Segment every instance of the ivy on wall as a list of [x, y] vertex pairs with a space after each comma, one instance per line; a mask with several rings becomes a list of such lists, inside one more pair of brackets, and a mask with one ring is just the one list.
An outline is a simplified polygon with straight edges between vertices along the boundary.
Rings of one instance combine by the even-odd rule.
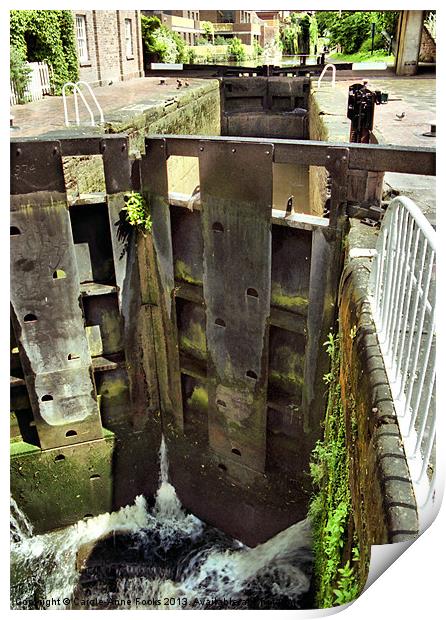
[[10, 10], [10, 41], [11, 49], [17, 50], [18, 54], [29, 62], [45, 62], [52, 67], [52, 85], [54, 94], [60, 94], [64, 83], [71, 81], [77, 81], [79, 73], [72, 12], [68, 10]]

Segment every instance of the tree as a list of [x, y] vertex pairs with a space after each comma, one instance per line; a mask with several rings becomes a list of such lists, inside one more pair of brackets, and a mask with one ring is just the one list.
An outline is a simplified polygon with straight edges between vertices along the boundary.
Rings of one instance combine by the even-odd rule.
[[316, 16], [319, 32], [322, 35], [329, 36], [331, 45], [339, 45], [344, 53], [349, 54], [357, 52], [361, 46], [370, 36], [372, 23], [376, 23], [377, 35], [385, 30], [388, 35], [392, 36], [395, 31], [398, 11], [317, 11]]
[[183, 62], [188, 62], [189, 58], [186, 45], [183, 39], [178, 34], [173, 32], [161, 24], [160, 20], [155, 16], [148, 17], [141, 15], [141, 31], [146, 62], [164, 62], [168, 63]]
[[13, 45], [10, 50], [10, 79], [14, 84], [18, 99], [18, 103], [25, 103], [26, 99], [24, 95], [24, 92], [29, 81], [30, 69], [25, 60], [21, 51], [15, 47]]
[[298, 39], [301, 32], [301, 28], [297, 13], [292, 13], [287, 20], [287, 24], [283, 27], [280, 33], [280, 38], [282, 45], [283, 54], [296, 55], [299, 53], [299, 41]]
[[211, 41], [213, 45], [214, 43], [214, 27], [212, 23], [207, 21], [205, 21], [201, 23], [206, 37], [208, 41]]
[[236, 37], [233, 37], [230, 42], [228, 48], [228, 52], [229, 58], [234, 59], [238, 61], [244, 61], [246, 56], [245, 49], [240, 39]]
[[305, 54], [312, 53], [314, 46], [317, 42], [317, 23], [315, 17], [305, 12], [297, 13], [293, 12], [286, 21], [286, 25], [281, 30], [280, 35], [283, 52], [290, 55]]

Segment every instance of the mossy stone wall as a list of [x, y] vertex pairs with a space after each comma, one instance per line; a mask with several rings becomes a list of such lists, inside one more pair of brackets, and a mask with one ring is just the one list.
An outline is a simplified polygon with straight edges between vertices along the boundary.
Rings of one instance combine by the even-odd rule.
[[35, 533], [41, 533], [57, 527], [63, 527], [72, 524], [86, 516], [92, 516], [111, 511], [113, 507], [113, 496], [112, 463], [114, 443], [114, 435], [106, 430], [103, 439], [61, 448], [41, 451], [38, 447], [19, 441], [11, 443], [11, 494], [33, 525]]
[[[203, 80], [202, 84], [180, 90], [172, 103], [161, 99], [157, 102], [151, 101], [120, 110], [113, 114], [109, 114], [105, 127], [105, 133], [127, 133], [129, 137], [129, 153], [135, 158], [145, 152], [144, 139], [148, 134], [171, 134], [215, 136], [221, 134], [220, 92], [218, 80]], [[64, 171], [68, 190], [70, 194], [105, 191], [105, 183], [101, 156], [85, 156], [64, 158]], [[192, 191], [191, 183], [198, 184], [198, 168], [193, 158], [174, 157], [169, 164], [169, 181], [171, 181], [171, 191]]]

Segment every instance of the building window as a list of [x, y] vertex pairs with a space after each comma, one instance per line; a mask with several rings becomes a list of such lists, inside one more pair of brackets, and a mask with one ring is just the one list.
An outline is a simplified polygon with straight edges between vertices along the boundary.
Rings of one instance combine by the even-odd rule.
[[133, 49], [132, 25], [132, 20], [130, 19], [125, 19], [125, 34], [126, 54], [127, 58], [130, 58], [134, 56]]
[[86, 19], [85, 15], [76, 15], [76, 34], [78, 50], [79, 58], [79, 63], [84, 63], [88, 62], [89, 58], [88, 53], [87, 38], [86, 27]]

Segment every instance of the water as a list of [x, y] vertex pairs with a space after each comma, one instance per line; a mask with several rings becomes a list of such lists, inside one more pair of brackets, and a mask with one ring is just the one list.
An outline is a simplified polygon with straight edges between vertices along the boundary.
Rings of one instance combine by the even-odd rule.
[[153, 508], [149, 510], [145, 499], [138, 495], [134, 504], [118, 511], [83, 520], [68, 528], [33, 537], [31, 525], [12, 499], [11, 507], [11, 608], [16, 609], [256, 609], [297, 609], [308, 604], [311, 573], [310, 528], [307, 520], [295, 524], [263, 544], [251, 549], [184, 511], [168, 476], [167, 450], [163, 439], [160, 451], [160, 483]]
[[[218, 64], [231, 66], [254, 67], [262, 66], [264, 64], [270, 64], [284, 68], [285, 67], [300, 66], [300, 56], [288, 56], [265, 57], [259, 56], [258, 58], [248, 59], [241, 61], [231, 61], [226, 59], [226, 57], [218, 58], [217, 56], [209, 62], [205, 62], [202, 58], [195, 61], [199, 64]], [[312, 65], [316, 65], [317, 57], [315, 56], [311, 56], [307, 58], [306, 65], [310, 66]], [[307, 66], [302, 65], [303, 71]]]

